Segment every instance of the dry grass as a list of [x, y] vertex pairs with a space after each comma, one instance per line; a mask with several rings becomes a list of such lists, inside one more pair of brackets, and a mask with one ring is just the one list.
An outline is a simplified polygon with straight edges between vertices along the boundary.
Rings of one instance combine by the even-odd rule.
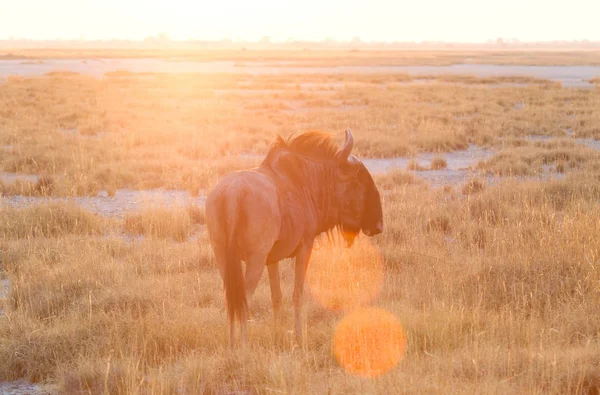
[[[63, 393], [189, 393], [235, 391], [301, 393], [391, 392], [592, 393], [598, 389], [600, 321], [596, 302], [600, 296], [600, 243], [597, 237], [600, 221], [598, 175], [574, 173], [561, 180], [550, 182], [507, 183], [493, 186], [467, 198], [403, 181], [385, 190], [386, 233], [375, 239], [377, 248], [364, 253], [374, 258], [373, 251], [382, 251], [383, 277], [379, 277], [376, 260], [361, 269], [358, 255], [350, 262], [358, 268], [347, 281], [365, 283], [358, 297], [395, 315], [406, 332], [406, 352], [400, 364], [379, 379], [356, 378], [339, 367], [333, 354], [334, 329], [346, 314], [340, 312], [334, 285], [345, 273], [342, 260], [328, 269], [326, 257], [317, 252], [309, 268], [313, 289], [307, 301], [307, 342], [303, 350], [294, 350], [284, 330], [293, 324], [290, 303], [294, 267], [283, 262], [283, 287], [286, 299], [283, 328], [272, 327], [269, 288], [264, 277], [252, 302], [251, 352], [234, 356], [227, 351], [226, 324], [220, 278], [214, 265], [206, 233], [196, 242], [177, 243], [168, 239], [150, 238], [131, 243], [116, 239], [81, 235], [77, 232], [9, 234], [2, 247], [2, 262], [13, 285], [6, 318], [0, 320], [1, 358], [0, 377], [5, 380], [23, 377], [36, 381], [47, 380], [57, 383]], [[377, 361], [368, 351], [364, 358]], [[353, 295], [348, 286], [341, 291]]]
[[426, 170], [426, 168], [422, 166], [417, 162], [419, 161], [412, 159], [407, 165], [407, 170], [412, 171], [419, 171]]
[[484, 190], [486, 185], [485, 181], [482, 180], [478, 178], [473, 178], [463, 185], [462, 190], [461, 190], [463, 195], [469, 195], [478, 193]]
[[0, 218], [2, 218], [0, 225], [0, 235], [5, 238], [50, 237], [57, 237], [72, 234], [80, 234], [85, 235], [94, 234], [98, 234], [107, 229], [108, 221], [96, 215], [90, 213], [71, 204], [55, 203], [45, 205], [37, 205], [18, 209], [4, 208], [0, 209]]
[[432, 75], [418, 76], [418, 80], [430, 80], [451, 83], [456, 83], [478, 85], [484, 85], [521, 84], [525, 85], [534, 84], [538, 84], [545, 85], [549, 87], [560, 87], [560, 84], [549, 80], [526, 76], [506, 76], [484, 77], [479, 77], [467, 75], [457, 75], [450, 74], [446, 75]]
[[396, 168], [392, 169], [383, 175], [379, 175], [373, 176], [379, 186], [384, 189], [388, 190], [407, 185], [420, 185], [424, 187], [425, 184], [424, 181], [416, 177], [413, 172], [408, 171], [404, 171]]
[[[563, 138], [568, 128], [578, 137], [600, 137], [599, 90], [567, 89], [538, 82], [530, 86], [487, 86], [468, 77], [419, 85], [405, 84], [412, 78], [400, 75], [234, 76], [167, 75], [119, 73], [99, 79], [61, 73], [37, 78], [15, 78], [0, 86], [0, 164], [3, 171], [45, 175], [37, 184], [3, 185], [2, 194], [77, 195], [121, 188], [181, 188], [198, 195], [226, 171], [256, 165], [275, 135], [316, 128], [339, 132], [350, 125], [356, 133], [357, 153], [362, 156], [392, 156], [426, 151], [445, 152], [475, 144], [498, 147], [498, 154], [478, 166], [487, 173], [536, 175], [540, 168], [564, 173], [562, 178], [546, 182], [506, 180], [493, 185], [475, 177], [463, 186], [431, 188], [413, 173], [397, 170], [375, 177], [384, 201], [385, 231], [370, 242], [360, 238], [354, 250], [341, 250], [332, 260], [323, 244], [310, 263], [306, 308], [306, 344], [297, 348], [286, 330], [292, 328], [293, 265], [285, 260], [281, 265], [285, 305], [281, 327], [272, 326], [269, 284], [264, 276], [251, 303], [250, 352], [234, 354], [228, 350], [221, 278], [214, 264], [201, 207], [150, 207], [111, 221], [69, 205], [55, 204], [16, 209], [4, 205], [0, 210], [0, 269], [12, 284], [0, 326], [0, 380], [25, 379], [56, 384], [61, 393], [193, 394], [198, 393], [568, 393], [591, 394], [600, 391], [600, 270], [600, 168], [596, 153], [569, 140], [531, 141], [524, 137], [538, 135]], [[335, 346], [336, 328], [359, 306], [368, 304], [393, 314], [403, 328], [406, 344], [397, 335], [391, 348], [379, 337], [372, 343], [365, 333], [381, 333], [371, 326], [338, 338], [356, 340], [356, 347]], [[339, 366], [338, 360], [373, 370], [377, 357], [401, 348], [403, 360], [380, 378], [357, 377]], [[441, 155], [432, 161], [431, 169], [443, 169], [447, 164]], [[367, 351], [373, 347], [382, 352], [374, 356]], [[123, 237], [123, 231], [145, 237]]]
[[205, 223], [205, 212], [203, 207], [199, 207], [194, 205], [190, 205], [187, 209], [188, 214], [192, 223], [193, 224], [200, 225], [204, 225]]
[[[60, 73], [37, 78], [22, 78], [0, 85], [0, 144], [4, 147], [0, 165], [4, 171], [48, 175], [52, 180], [52, 194], [65, 196], [95, 194], [102, 190], [114, 191], [120, 188], [178, 188], [197, 194], [209, 187], [225, 172], [257, 164], [277, 134], [285, 135], [310, 129], [340, 132], [350, 124], [357, 135], [356, 153], [362, 156], [388, 157], [426, 151], [444, 152], [467, 148], [469, 144], [502, 145], [506, 141], [532, 135], [563, 137], [570, 128], [577, 137], [600, 137], [600, 119], [596, 109], [600, 104], [600, 94], [597, 90], [567, 89], [539, 84], [523, 86], [491, 86], [493, 80], [472, 84], [468, 76], [452, 77], [453, 84], [442, 81], [451, 77], [440, 76], [441, 81], [430, 84], [405, 84], [410, 77], [399, 75], [313, 75], [309, 77], [292, 75], [252, 75], [137, 74], [121, 72], [100, 80], [84, 76]], [[25, 185], [7, 193], [30, 194], [36, 186]]]
[[171, 209], [164, 207], [149, 207], [137, 212], [127, 214], [124, 219], [124, 230], [128, 233], [153, 237], [164, 238], [171, 238], [177, 241], [182, 241], [187, 240], [193, 229], [192, 218], [190, 214], [194, 214], [194, 220], [199, 221], [203, 219], [200, 215], [198, 210], [175, 209]]
[[447, 168], [447, 162], [443, 157], [439, 157], [439, 156], [432, 159], [430, 167], [431, 170], [439, 170]]
[[511, 176], [533, 175], [551, 171], [556, 172], [563, 173], [568, 169], [575, 169], [580, 170], [589, 163], [597, 163], [600, 156], [597, 151], [581, 147], [577, 147], [573, 146], [567, 147], [556, 146], [556, 144], [550, 144], [546, 147], [537, 145], [535, 146], [525, 146], [513, 148], [499, 153], [487, 160], [478, 164], [478, 168], [492, 174]]
[[52, 196], [54, 189], [54, 177], [44, 175], [39, 177], [36, 182], [18, 179], [12, 183], [5, 183], [0, 180], [0, 196], [13, 196], [17, 195], [24, 196]]

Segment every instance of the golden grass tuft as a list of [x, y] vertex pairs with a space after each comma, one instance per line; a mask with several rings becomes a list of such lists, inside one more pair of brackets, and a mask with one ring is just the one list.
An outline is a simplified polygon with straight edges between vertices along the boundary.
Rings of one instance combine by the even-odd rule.
[[192, 224], [203, 225], [205, 224], [205, 211], [203, 207], [196, 206], [194, 205], [190, 205], [187, 209]]
[[447, 161], [442, 157], [437, 156], [439, 157], [434, 157], [431, 162], [430, 169], [433, 170], [441, 170], [447, 168]]
[[478, 178], [473, 178], [468, 181], [468, 182], [464, 184], [461, 191], [463, 195], [469, 195], [478, 193], [485, 189], [485, 182], [482, 180]]
[[203, 217], [198, 210], [187, 210], [183, 208], [172, 209], [164, 207], [149, 207], [134, 213], [125, 214], [123, 227], [126, 232], [130, 234], [161, 238], [171, 238], [180, 242], [186, 240], [191, 234], [193, 226], [193, 222], [202, 221]]
[[99, 234], [106, 230], [109, 222], [95, 214], [90, 213], [71, 204], [57, 203], [49, 203], [51, 204], [37, 205], [17, 209], [5, 208], [0, 209], [0, 216], [2, 220], [0, 223], [0, 235], [6, 238], [47, 237], [57, 237], [72, 234], [90, 235], [91, 234]]
[[410, 171], [421, 171], [426, 170], [426, 168], [422, 166], [417, 162], [419, 161], [412, 159], [407, 165], [407, 170]]
[[569, 144], [548, 142], [538, 143], [533, 146], [526, 145], [502, 151], [485, 161], [478, 164], [477, 168], [492, 174], [508, 176], [517, 176], [532, 175], [543, 173], [545, 166], [558, 173], [562, 173], [567, 169], [582, 169], [588, 162], [597, 161], [600, 157], [597, 151]]
[[34, 190], [38, 195], [44, 196], [48, 196], [52, 195], [53, 190], [55, 181], [53, 177], [46, 175], [41, 175], [38, 179], [35, 185]]
[[379, 174], [375, 175], [374, 179], [379, 187], [386, 190], [393, 189], [400, 186], [407, 185], [420, 185], [424, 186], [425, 182], [421, 179], [420, 179], [411, 172], [399, 169], [391, 169], [385, 175]]
[[447, 215], [440, 215], [430, 219], [427, 222], [427, 229], [431, 231], [438, 231], [444, 233], [450, 233], [451, 229], [452, 229], [451, 220]]

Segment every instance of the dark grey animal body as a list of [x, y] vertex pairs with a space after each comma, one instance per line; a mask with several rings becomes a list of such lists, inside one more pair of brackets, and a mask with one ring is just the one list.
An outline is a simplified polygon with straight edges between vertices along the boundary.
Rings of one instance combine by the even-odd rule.
[[[282, 296], [280, 284], [278, 261], [295, 256], [295, 282], [293, 298], [295, 314], [295, 334], [301, 342], [301, 308], [304, 280], [315, 237], [324, 232], [339, 229], [350, 246], [360, 231], [371, 237], [383, 231], [383, 221], [380, 195], [367, 169], [357, 158], [350, 154], [353, 146], [353, 134], [347, 129], [344, 146], [339, 150], [328, 135], [320, 132], [308, 132], [289, 139], [278, 138], [259, 167], [248, 170], [232, 172], [221, 178], [206, 199], [206, 220], [211, 243], [224, 284], [229, 318], [230, 345], [233, 345], [235, 320], [240, 320], [242, 342], [245, 346], [247, 339], [246, 322], [248, 318], [248, 301], [254, 292], [266, 265], [268, 269], [274, 314], [277, 321], [280, 311]], [[246, 262], [246, 271], [243, 275], [241, 260]]]

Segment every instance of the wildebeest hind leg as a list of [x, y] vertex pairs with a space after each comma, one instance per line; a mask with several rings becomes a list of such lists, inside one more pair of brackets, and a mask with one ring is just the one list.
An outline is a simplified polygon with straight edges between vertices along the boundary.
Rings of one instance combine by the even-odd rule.
[[[225, 267], [227, 260], [226, 258], [227, 254], [226, 253], [227, 249], [225, 244], [217, 242], [216, 237], [212, 237], [211, 242], [217, 264], [221, 277], [224, 281], [225, 275]], [[229, 345], [232, 349], [235, 342], [235, 320], [228, 320], [229, 332]], [[223, 281], [223, 297], [225, 300], [225, 284]]]
[[245, 278], [245, 283], [247, 299], [250, 300], [256, 288], [264, 270], [266, 263], [267, 253], [255, 253], [247, 260]]
[[279, 262], [274, 262], [267, 265], [269, 277], [269, 282], [270, 286], [272, 303], [273, 309], [274, 320], [276, 324], [280, 322], [280, 315], [282, 300], [282, 294], [280, 282], [279, 269]]
[[[245, 283], [246, 296], [249, 306], [251, 305], [251, 298], [254, 293], [265, 267], [267, 254], [265, 253], [253, 253], [246, 262]], [[247, 339], [246, 319], [241, 321], [241, 331], [242, 343], [246, 345]]]

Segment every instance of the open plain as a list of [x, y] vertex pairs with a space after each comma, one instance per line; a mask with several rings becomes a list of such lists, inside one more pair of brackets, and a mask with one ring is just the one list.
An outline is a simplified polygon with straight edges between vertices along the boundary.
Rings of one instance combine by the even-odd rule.
[[[0, 55], [0, 381], [23, 383], [41, 392], [95, 394], [448, 393], [597, 394], [600, 389], [600, 61], [599, 52], [490, 52], [332, 51], [264, 52], [252, 51], [161, 54], [143, 53], [134, 59], [117, 52], [22, 51]], [[304, 345], [293, 342], [291, 302], [293, 264], [282, 262], [283, 322], [279, 327], [272, 324], [270, 293], [266, 274], [252, 299], [248, 352], [229, 351], [222, 285], [204, 226], [204, 196], [225, 172], [258, 165], [276, 137], [316, 129], [332, 133], [341, 143], [345, 128], [351, 127], [356, 137], [355, 152], [372, 173], [383, 197], [385, 232], [346, 251], [322, 239], [309, 266]], [[379, 375], [386, 343], [355, 344], [352, 367], [340, 357], [335, 346], [345, 319], [370, 306], [393, 316], [402, 327], [402, 357]], [[355, 374], [368, 361], [367, 374]]]

